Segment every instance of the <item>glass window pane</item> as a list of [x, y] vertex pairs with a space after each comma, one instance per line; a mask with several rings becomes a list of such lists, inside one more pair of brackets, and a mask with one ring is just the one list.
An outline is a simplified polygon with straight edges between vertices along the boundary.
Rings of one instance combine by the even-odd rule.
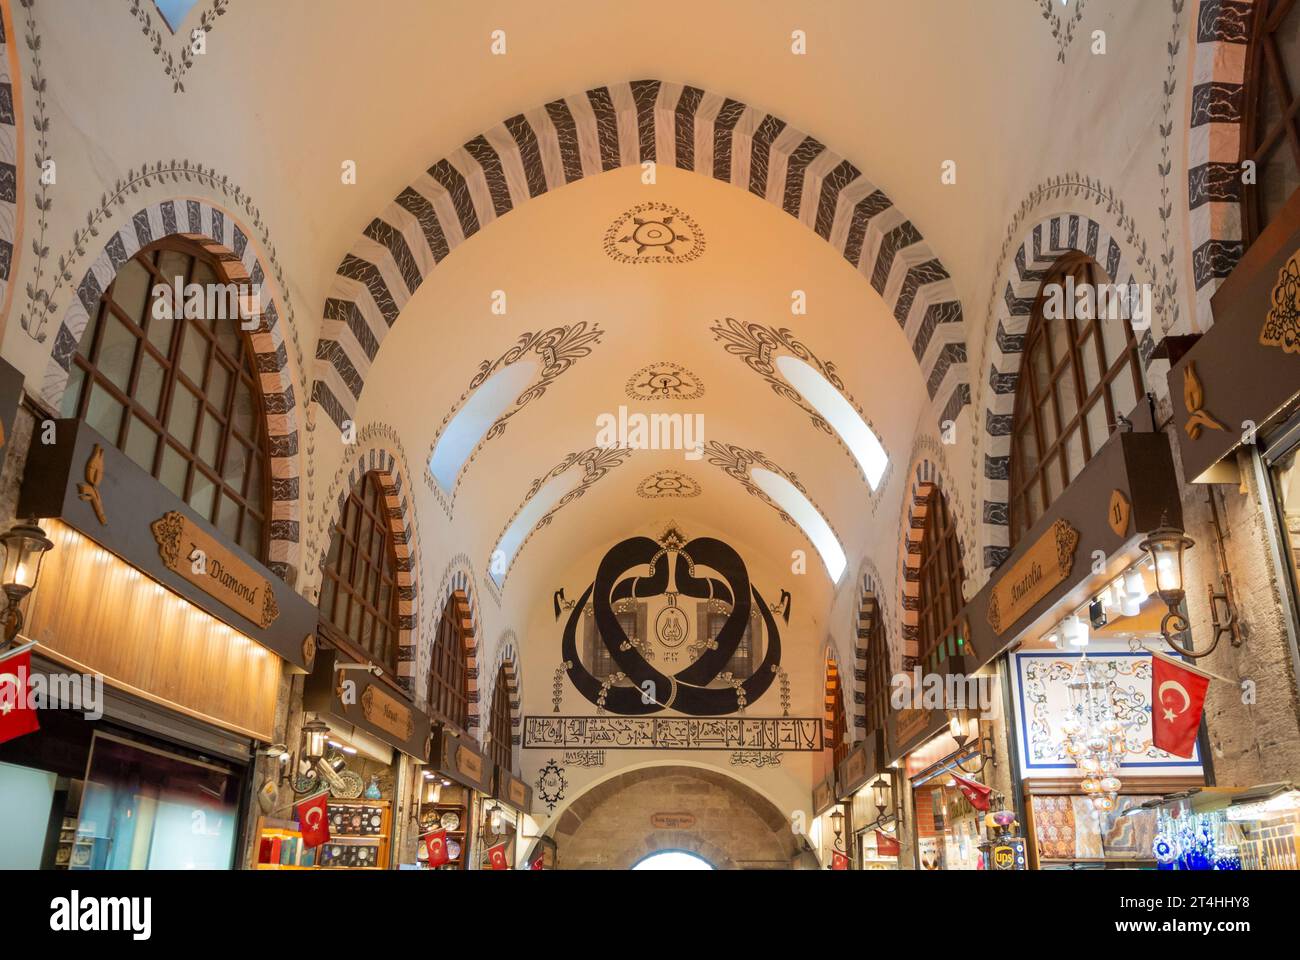
[[1050, 380], [1051, 370], [1047, 355], [1047, 349], [1043, 339], [1039, 338], [1033, 348], [1031, 355], [1032, 370], [1035, 383], [1035, 395], [1041, 397], [1046, 390]]
[[1288, 138], [1284, 134], [1259, 166], [1258, 177], [1259, 190], [1262, 194], [1262, 208], [1266, 224], [1272, 222], [1300, 183], [1300, 174], [1297, 170], [1294, 150]]
[[196, 447], [196, 452], [205, 463], [212, 467], [217, 466], [217, 457], [222, 430], [222, 425], [210, 408], [204, 407], [199, 441]]
[[117, 445], [122, 421], [123, 406], [107, 392], [103, 386], [97, 383], [92, 388], [86, 419], [87, 424], [104, 436], [109, 442]]
[[261, 557], [262, 526], [251, 510], [245, 509], [243, 517], [242, 530], [239, 540], [240, 545], [253, 556]]
[[200, 330], [196, 321], [190, 321], [186, 326], [181, 350], [180, 369], [196, 386], [201, 386], [209, 348], [208, 341]]
[[165, 372], [160, 364], [146, 351], [142, 351], [136, 389], [133, 398], [138, 405], [142, 407], [150, 414], [156, 417], [160, 414], [160, 404], [165, 377]]
[[164, 448], [160, 478], [163, 484], [178, 497], [184, 497], [184, 489], [188, 468], [188, 460], [168, 443]]
[[126, 442], [125, 451], [129, 457], [145, 470], [152, 473], [154, 457], [157, 449], [158, 435], [137, 415], [133, 415]]
[[69, 418], [75, 417], [80, 400], [85, 373], [83, 369], [74, 362], [70, 365], [68, 383], [61, 402], [60, 411], [63, 417]]
[[1045, 462], [1044, 473], [1047, 485], [1047, 501], [1049, 505], [1057, 499], [1064, 487], [1061, 471], [1061, 461], [1059, 455], [1055, 455]]
[[240, 509], [238, 504], [227, 496], [220, 497], [220, 503], [216, 519], [216, 525], [219, 531], [232, 541], [237, 541], [240, 525]]
[[116, 386], [126, 392], [138, 342], [137, 337], [114, 315], [110, 313], [105, 319], [105, 328], [96, 363], [97, 369]]
[[158, 268], [169, 285], [175, 286], [177, 279], [183, 285], [188, 281], [191, 259], [187, 254], [173, 250], [162, 250], [157, 263]]
[[167, 357], [171, 357], [171, 340], [176, 323], [173, 314], [160, 316], [154, 313], [149, 316], [146, 329], [147, 339], [153, 346]]
[[211, 403], [224, 413], [227, 405], [228, 393], [232, 378], [232, 372], [220, 362], [214, 362], [211, 369], [210, 380], [206, 393]]
[[1089, 410], [1086, 418], [1092, 455], [1095, 456], [1108, 438], [1110, 429], [1107, 420], [1106, 408], [1103, 400], [1100, 398]]
[[[1089, 395], [1095, 390], [1101, 379], [1101, 372], [1097, 354], [1097, 333], [1091, 333], [1080, 347], [1079, 353], [1084, 386], [1086, 391]], [[1103, 321], [1106, 322], [1119, 323], [1122, 321]]]
[[250, 466], [245, 496], [246, 501], [257, 510], [264, 510], [266, 505], [266, 493], [263, 482], [262, 467], [262, 460], [259, 454], [258, 456], [253, 456]]
[[1057, 398], [1058, 406], [1063, 427], [1067, 427], [1078, 411], [1078, 403], [1077, 390], [1074, 377], [1073, 365], [1068, 363], [1064, 371], [1056, 383]]
[[250, 438], [254, 437], [254, 418], [256, 409], [252, 393], [248, 384], [241, 378], [237, 384], [231, 416], [231, 423], [237, 431], [244, 436]]
[[174, 387], [167, 427], [169, 433], [188, 448], [193, 449], [195, 431], [198, 417], [199, 403], [198, 397], [183, 385], [178, 383]]
[[1133, 383], [1131, 368], [1125, 366], [1111, 383], [1110, 387], [1115, 414], [1125, 416], [1130, 415], [1137, 404], [1138, 398]]
[[1071, 322], [1067, 319], [1062, 318], [1057, 320], [1043, 320], [1044, 327], [1049, 336], [1051, 352], [1051, 365], [1054, 370], [1068, 354], [1072, 337]]
[[145, 318], [147, 311], [152, 309], [153, 299], [150, 295], [154, 284], [152, 275], [133, 257], [118, 271], [111, 285], [111, 298], [125, 314], [138, 324]]
[[232, 437], [228, 443], [222, 473], [223, 481], [233, 489], [242, 493], [245, 473], [249, 457], [249, 449]]
[[1102, 332], [1105, 357], [1105, 369], [1109, 370], [1117, 361], [1127, 349], [1128, 327], [1127, 321], [1119, 320], [1115, 321], [1107, 320], [1100, 324]]
[[1040, 403], [1040, 422], [1042, 439], [1045, 451], [1050, 449], [1057, 436], [1056, 424], [1053, 399], [1050, 394]]
[[203, 517], [210, 520], [213, 513], [216, 488], [212, 480], [200, 470], [195, 469], [193, 477], [191, 495], [189, 499], [190, 505]]
[[1066, 463], [1068, 471], [1068, 479], [1072, 482], [1078, 475], [1085, 463], [1085, 459], [1082, 434], [1081, 430], [1077, 429], [1068, 435], [1065, 445], [1067, 457]]

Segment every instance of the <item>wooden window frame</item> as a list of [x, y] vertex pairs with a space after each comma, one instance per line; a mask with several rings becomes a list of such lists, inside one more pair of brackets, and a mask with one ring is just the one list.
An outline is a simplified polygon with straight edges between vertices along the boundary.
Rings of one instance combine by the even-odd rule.
[[468, 681], [468, 659], [464, 633], [457, 614], [456, 598], [453, 594], [444, 607], [430, 661], [427, 696], [430, 712], [440, 719], [453, 725], [463, 732], [467, 731], [470, 712]]
[[[114, 300], [121, 268], [103, 294], [71, 360], [72, 372], [81, 382], [69, 384], [63, 413], [86, 421], [91, 398], [96, 385], [123, 408], [116, 435], [105, 438], [125, 453], [137, 417], [155, 435], [153, 461], [145, 469], [161, 483], [165, 451], [170, 449], [186, 462], [183, 489], [175, 492], [229, 538], [221, 511], [228, 500], [238, 508], [232, 541], [262, 562], [267, 558], [270, 536], [272, 495], [265, 406], [248, 331], [238, 330], [238, 356], [231, 356], [208, 323], [237, 322], [229, 320], [198, 322], [185, 319], [183, 309], [174, 306], [168, 348], [164, 352], [148, 339], [154, 321], [152, 288], [161, 283], [171, 288], [176, 278], [163, 275], [159, 261], [166, 252], [190, 257], [183, 282], [190, 284], [200, 263], [213, 273], [214, 283], [233, 283], [219, 259], [194, 241], [172, 236], [144, 247], [130, 259], [149, 273], [150, 281], [139, 317], [132, 317]], [[111, 326], [110, 317], [136, 338], [125, 390], [118, 386], [99, 368], [106, 330]], [[178, 382], [198, 397], [198, 410], [189, 439], [174, 435], [168, 426]], [[162, 370], [157, 414], [136, 399], [143, 361], [146, 356]], [[202, 382], [196, 383], [183, 369], [182, 357], [189, 337], [198, 335], [204, 339]], [[251, 398], [252, 436], [247, 436], [235, 426], [235, 401], [242, 382]], [[247, 451], [242, 479], [237, 489], [225, 480], [226, 458], [237, 443]], [[204, 461], [198, 451], [209, 417], [219, 425], [213, 466]], [[205, 514], [192, 502], [195, 480], [200, 474], [212, 484], [212, 502]], [[227, 396], [219, 408], [209, 396], [215, 368], [222, 367], [227, 375]], [[249, 516], [260, 528], [256, 544], [248, 544], [243, 533]]]
[[[318, 606], [321, 614], [349, 642], [349, 646], [395, 673], [401, 634], [396, 549], [385, 492], [377, 470], [364, 475], [346, 499], [331, 532], [330, 544]], [[349, 627], [354, 607], [358, 612], [360, 636], [355, 636]], [[387, 602], [382, 601], [386, 588]]]
[[928, 669], [938, 672], [941, 662], [959, 654], [952, 640], [954, 628], [965, 602], [963, 588], [965, 580], [956, 520], [939, 485], [934, 483], [927, 498], [927, 511], [921, 539], [918, 572], [918, 606], [917, 610], [918, 644], [922, 662]]
[[[1115, 385], [1125, 373], [1131, 377], [1134, 397], [1139, 403], [1147, 392], [1138, 345], [1130, 320], [1124, 318], [1125, 345], [1108, 365], [1103, 324], [1111, 320], [1089, 319], [1049, 319], [1044, 316], [1047, 288], [1073, 274], [1077, 282], [1102, 284], [1110, 282], [1096, 262], [1082, 253], [1070, 253], [1058, 260], [1045, 279], [1034, 304], [1023, 345], [1012, 420], [1008, 492], [1008, 527], [1011, 548], [1070, 484], [1069, 446], [1074, 435], [1080, 438], [1082, 453], [1080, 472], [1116, 430], [1117, 416], [1127, 416], [1132, 410], [1115, 410]], [[1098, 404], [1104, 404], [1107, 427], [1106, 437], [1092, 437], [1088, 416]], [[1076, 410], [1068, 420], [1062, 420], [1060, 406], [1061, 386], [1067, 379], [1072, 386]], [[1099, 378], [1097, 384], [1089, 391], [1084, 380], [1084, 351], [1093, 351]], [[1034, 367], [1035, 352], [1041, 347], [1046, 360], [1048, 384], [1040, 385]], [[1032, 470], [1027, 470], [1021, 452], [1021, 442], [1032, 442], [1037, 457]], [[1053, 360], [1055, 336], [1066, 333], [1064, 348], [1058, 360]], [[1036, 491], [1042, 508], [1034, 512], [1031, 496]], [[1055, 469], [1059, 489], [1053, 495], [1051, 479]]]
[[[1264, 172], [1267, 160], [1274, 149], [1290, 150], [1295, 170], [1300, 178], [1300, 64], [1295, 65], [1295, 75], [1288, 75], [1287, 66], [1279, 54], [1276, 41], [1276, 31], [1294, 11], [1297, 0], [1255, 0], [1246, 64], [1241, 145], [1238, 168], [1247, 161], [1254, 162], [1256, 173], [1255, 183], [1243, 183], [1241, 206], [1243, 249], [1247, 248], [1260, 236], [1271, 221], [1264, 208]], [[1270, 130], [1261, 130], [1262, 116], [1261, 103], [1271, 90], [1277, 90], [1281, 117]], [[1274, 218], [1285, 204], [1284, 200], [1274, 212]]]
[[508, 771], [513, 770], [513, 732], [506, 667], [502, 664], [497, 674], [490, 713], [489, 729], [490, 733], [489, 748], [491, 757], [497, 765]]
[[872, 598], [873, 611], [866, 641], [865, 714], [868, 732], [887, 729], [887, 721], [890, 710], [890, 670], [889, 657], [878, 600]]

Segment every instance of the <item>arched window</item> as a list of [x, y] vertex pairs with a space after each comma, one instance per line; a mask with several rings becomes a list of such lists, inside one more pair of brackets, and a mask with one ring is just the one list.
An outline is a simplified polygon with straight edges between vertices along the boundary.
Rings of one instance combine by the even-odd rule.
[[956, 635], [955, 626], [958, 614], [964, 603], [963, 591], [964, 575], [955, 519], [939, 486], [933, 483], [927, 499], [927, 508], [920, 546], [918, 612], [918, 641], [922, 664], [927, 671], [940, 672], [940, 667], [949, 657], [962, 655], [965, 637]]
[[850, 744], [849, 729], [843, 691], [843, 682], [837, 666], [833, 660], [828, 660], [826, 681], [827, 711], [831, 722], [826, 744], [832, 751], [832, 762], [835, 769], [847, 755]]
[[[1109, 306], [1101, 320], [1096, 318], [1103, 310], [1076, 310], [1077, 298], [1069, 295], [1086, 283], [1095, 291], [1110, 281], [1094, 261], [1082, 254], [1067, 254], [1051, 269], [1034, 304], [1024, 344], [1015, 401], [1009, 483], [1009, 529], [1011, 546], [1030, 528], [1101, 447], [1117, 424], [1116, 417], [1130, 415], [1145, 390], [1136, 340], [1129, 319], [1111, 318]], [[1061, 314], [1046, 309], [1058, 291]]]
[[866, 645], [865, 708], [867, 732], [886, 729], [887, 719], [890, 710], [889, 657], [879, 604], [875, 597], [867, 597], [863, 605], [864, 611], [869, 618], [864, 635], [859, 634], [859, 642]]
[[1300, 184], [1300, 4], [1292, 0], [1254, 0], [1252, 34], [1246, 74], [1243, 135], [1241, 141], [1241, 161], [1255, 163], [1255, 182], [1243, 184], [1243, 238], [1247, 247], [1273, 221]]
[[[207, 291], [231, 282], [218, 260], [196, 243], [175, 236], [146, 247], [122, 265], [93, 312], [69, 365], [69, 383], [63, 399], [63, 416], [81, 418], [254, 557], [265, 559], [270, 503], [266, 432], [261, 394], [248, 335], [241, 330], [236, 310], [209, 310]], [[177, 285], [201, 284], [206, 296], [180, 304], [169, 295], [165, 309], [155, 309], [154, 288], [161, 285], [172, 291]]]
[[361, 652], [374, 661], [395, 671], [399, 638], [398, 592], [396, 573], [396, 556], [388, 503], [377, 471], [366, 474], [348, 496], [332, 532], [318, 606], [322, 614]]
[[507, 673], [503, 664], [497, 674], [491, 708], [490, 725], [490, 754], [495, 763], [506, 770], [512, 770], [512, 728]]
[[443, 612], [433, 649], [429, 675], [428, 698], [430, 709], [438, 718], [454, 724], [462, 730], [467, 730], [469, 710], [467, 651], [455, 594], [448, 600]]

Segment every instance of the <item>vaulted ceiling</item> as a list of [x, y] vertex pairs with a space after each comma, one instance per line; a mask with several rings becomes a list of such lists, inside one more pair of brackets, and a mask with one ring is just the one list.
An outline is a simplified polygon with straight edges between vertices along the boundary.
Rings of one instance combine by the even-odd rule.
[[[282, 267], [305, 368], [299, 381], [325, 383], [308, 483], [323, 488], [347, 454], [327, 433], [343, 417], [393, 430], [408, 459], [426, 557], [464, 554], [486, 578], [493, 548], [537, 480], [596, 443], [597, 417], [619, 411], [703, 414], [705, 439], [756, 454], [802, 484], [841, 541], [850, 561], [895, 552], [908, 463], [919, 432], [932, 433], [963, 385], [979, 381], [986, 305], [1009, 216], [1035, 179], [1071, 167], [1095, 111], [1061, 112], [1072, 90], [1096, 104], [1118, 104], [1129, 84], [1158, 80], [1165, 23], [1123, 3], [991, 2], [735, 2], [484, 4], [391, 0], [374, 9], [342, 0], [278, 0], [274, 10], [237, 0], [199, 3], [175, 38], [164, 27], [157, 53], [125, 5], [38, 2], [46, 70], [59, 81], [48, 97], [60, 186], [49, 232], [75, 229], [112, 179], [146, 161], [185, 156], [217, 169], [255, 201]], [[779, 558], [806, 549], [812, 607], [827, 610], [834, 586], [803, 534], [719, 464], [673, 451], [637, 451], [607, 471], [524, 543], [505, 578], [506, 597], [549, 595], [557, 568], [640, 525], [675, 519]], [[582, 325], [601, 334], [473, 456], [452, 499], [438, 492], [426, 466], [436, 437], [479, 373], [529, 335]], [[731, 319], [739, 330], [787, 328], [795, 348], [831, 365], [889, 453], [890, 473], [874, 495], [849, 452], [792, 398], [781, 394], [714, 330]], [[527, 154], [528, 135], [503, 120], [541, 117], [561, 97], [594, 123], [592, 140], [579, 120], [573, 150], [586, 175], [571, 176], [562, 126], [537, 148], [541, 168], [514, 165], [507, 153]], [[667, 211], [691, 238], [667, 254], [624, 242], [638, 217]], [[731, 121], [752, 145], [766, 116], [784, 120], [787, 141], [773, 148], [772, 182], [755, 185], [763, 159], [716, 133]], [[697, 387], [678, 399], [648, 398], [632, 390], [659, 366], [678, 365]], [[407, 187], [444, 197], [435, 212], [448, 249], [439, 251], [415, 203], [394, 216], [394, 200]], [[659, 78], [648, 137], [627, 83]], [[1108, 29], [1108, 57], [1090, 57], [1075, 31]], [[45, 362], [11, 324], [6, 338], [37, 372]], [[185, 32], [206, 24], [206, 52], [180, 58]], [[663, 496], [665, 471], [680, 472], [693, 496]], [[615, 90], [605, 126], [586, 90]], [[432, 168], [442, 159], [475, 182], [460, 188]], [[943, 346], [964, 343], [969, 363], [939, 359]], [[1114, 121], [1141, 130], [1146, 115], [1117, 109]], [[855, 204], [877, 221], [853, 239]], [[748, 103], [753, 121], [726, 119], [730, 102]], [[639, 160], [663, 159], [649, 185]], [[807, 313], [791, 312], [794, 291], [806, 293]], [[356, 317], [331, 310], [338, 300], [358, 305]], [[806, 54], [791, 52], [793, 31], [806, 38]], [[696, 100], [675, 93], [681, 83], [705, 92]], [[1121, 171], [1131, 158], [1114, 156], [1107, 169]], [[966, 447], [953, 466], [972, 470]], [[466, 230], [466, 204], [479, 230]]]

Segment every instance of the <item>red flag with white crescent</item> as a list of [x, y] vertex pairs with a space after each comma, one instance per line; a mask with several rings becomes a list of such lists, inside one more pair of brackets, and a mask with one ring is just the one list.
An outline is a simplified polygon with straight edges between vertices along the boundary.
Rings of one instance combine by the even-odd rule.
[[428, 856], [427, 863], [430, 868], [448, 863], [450, 859], [447, 847], [446, 829], [438, 829], [427, 834], [423, 837]]
[[895, 838], [888, 836], [877, 829], [875, 832], [877, 853], [881, 857], [898, 856], [900, 852], [900, 846], [899, 841]]
[[831, 870], [847, 870], [849, 866], [849, 861], [846, 855], [839, 851], [833, 851]]
[[987, 812], [990, 808], [990, 796], [992, 788], [954, 773], [951, 774], [958, 788], [970, 803], [973, 808]]
[[29, 682], [31, 667], [31, 655], [29, 650], [23, 653], [0, 660], [0, 743], [34, 732], [40, 729], [36, 711], [29, 703]]
[[1193, 755], [1210, 676], [1190, 666], [1153, 653], [1152, 688], [1151, 698], [1152, 710], [1153, 744], [1171, 755], [1187, 758]]
[[489, 868], [493, 870], [507, 870], [508, 868], [506, 853], [507, 842], [503, 842], [488, 849]]
[[300, 802], [294, 807], [305, 848], [313, 848], [329, 841], [331, 836], [329, 827], [328, 810], [328, 792], [323, 792]]
[[539, 856], [530, 864], [530, 870], [537, 871], [542, 871], [544, 868], [544, 861], [543, 857]]

